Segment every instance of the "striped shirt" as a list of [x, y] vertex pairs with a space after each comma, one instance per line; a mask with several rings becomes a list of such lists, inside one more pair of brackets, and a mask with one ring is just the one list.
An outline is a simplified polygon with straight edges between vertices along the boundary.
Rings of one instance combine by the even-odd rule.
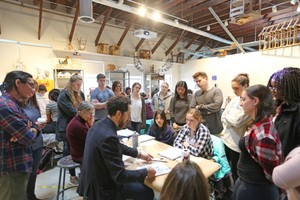
[[53, 101], [50, 101], [46, 106], [46, 114], [49, 115], [47, 114], [51, 115], [52, 121], [57, 122], [58, 114], [58, 109], [57, 102]]
[[[3, 96], [0, 96], [0, 153], [0, 175], [9, 174], [15, 172], [31, 172], [32, 166], [32, 151], [30, 143], [34, 140], [35, 136], [28, 125], [29, 120], [17, 100], [12, 96], [4, 92]], [[17, 140], [15, 143], [10, 141], [12, 137], [16, 138]]]

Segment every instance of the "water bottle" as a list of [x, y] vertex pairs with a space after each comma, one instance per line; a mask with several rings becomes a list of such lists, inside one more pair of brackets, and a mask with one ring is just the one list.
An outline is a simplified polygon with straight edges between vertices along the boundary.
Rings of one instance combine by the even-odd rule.
[[138, 146], [138, 138], [139, 134], [137, 132], [133, 132], [135, 133], [132, 135], [132, 146], [133, 148], [137, 148]]
[[190, 153], [189, 153], [188, 149], [183, 149], [182, 151], [181, 158], [183, 163], [184, 161], [184, 163], [188, 161], [189, 161], [190, 157]]

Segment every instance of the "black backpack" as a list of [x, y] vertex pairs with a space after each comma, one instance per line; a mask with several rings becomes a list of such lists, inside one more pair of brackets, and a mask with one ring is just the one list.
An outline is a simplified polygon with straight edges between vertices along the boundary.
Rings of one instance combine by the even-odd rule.
[[42, 152], [42, 154], [39, 165], [37, 169], [37, 174], [43, 173], [45, 171], [50, 167], [52, 166], [53, 156], [54, 158], [54, 153], [55, 153], [53, 149], [49, 147], [45, 147], [44, 145]]

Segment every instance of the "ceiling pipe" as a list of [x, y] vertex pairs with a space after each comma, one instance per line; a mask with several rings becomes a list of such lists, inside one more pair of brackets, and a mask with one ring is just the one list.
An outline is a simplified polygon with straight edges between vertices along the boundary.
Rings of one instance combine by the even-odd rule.
[[86, 23], [91, 23], [95, 22], [95, 19], [93, 17], [93, 9], [92, 0], [79, 0], [79, 8], [80, 8], [79, 12], [79, 16], [78, 18], [81, 22]]
[[212, 8], [213, 7], [209, 7], [208, 9], [215, 18], [219, 23], [221, 26], [229, 36], [234, 42], [241, 52], [245, 53], [245, 51], [238, 41], [235, 38], [224, 24], [222, 21]]
[[[212, 34], [194, 28], [180, 23], [178, 24], [173, 21], [175, 20], [170, 20], [166, 18], [162, 17], [161, 17], [159, 21], [164, 24], [178, 28], [195, 34], [212, 39], [213, 40], [221, 42], [227, 44], [232, 44], [232, 41], [230, 41]], [[136, 8], [123, 4], [118, 4], [118, 2], [115, 2], [107, 0], [93, 0], [93, 2], [104, 5], [110, 7], [127, 12], [133, 14], [138, 15], [138, 8]], [[147, 19], [150, 19], [156, 21], [153, 16], [147, 16]]]

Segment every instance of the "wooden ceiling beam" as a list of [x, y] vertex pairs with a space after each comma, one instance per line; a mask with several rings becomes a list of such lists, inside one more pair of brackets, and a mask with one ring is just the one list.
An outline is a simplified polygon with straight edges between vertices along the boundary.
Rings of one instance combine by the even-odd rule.
[[182, 33], [173, 43], [165, 53], [165, 56], [167, 56], [174, 48], [178, 43], [181, 39], [182, 41], [182, 38], [186, 35], [187, 31], [183, 31]]
[[102, 34], [107, 22], [108, 22], [110, 14], [111, 14], [112, 10], [112, 9], [110, 6], [105, 12], [105, 16], [104, 20], [103, 20], [100, 28], [96, 38], [95, 41], [95, 46], [97, 46], [100, 38]]
[[156, 7], [159, 7], [158, 10], [162, 10], [162, 8], [165, 12], [166, 11], [171, 8], [179, 4], [183, 5], [181, 4], [185, 1], [183, 0], [174, 0], [172, 1], [168, 1]]
[[135, 52], [137, 52], [145, 40], [145, 38], [142, 38], [142, 40], [141, 38], [139, 42], [135, 48]]
[[160, 45], [168, 35], [173, 29], [173, 27], [171, 27], [168, 31], [167, 30], [155, 45], [152, 49], [151, 52], [153, 55], [154, 53]]
[[38, 40], [40, 40], [41, 36], [41, 28], [42, 20], [43, 6], [43, 0], [40, 0], [39, 16], [38, 31]]
[[118, 43], [116, 44], [120, 47], [129, 30], [132, 25], [134, 22], [136, 18], [136, 15], [132, 15], [130, 20], [129, 23], [127, 23], [126, 27]]
[[[200, 36], [199, 35], [195, 35], [194, 38], [191, 39], [188, 44], [184, 46], [184, 49], [188, 49]], [[176, 56], [179, 57], [184, 53], [181, 52]]]
[[[194, 51], [197, 51], [195, 52], [200, 51], [200, 49], [208, 43], [210, 39], [205, 39], [203, 43], [198, 46]], [[194, 55], [192, 54], [188, 56], [185, 60], [187, 61], [191, 59]]]
[[206, 10], [210, 7], [213, 7], [224, 3], [229, 1], [227, 0], [213, 0], [215, 1], [210, 1], [204, 2], [204, 3], [187, 10], [183, 11], [183, 16], [181, 17], [185, 18], [196, 13], [200, 13], [201, 11]]
[[173, 15], [174, 15], [181, 12], [191, 8], [192, 7], [197, 6], [195, 5], [201, 4], [207, 0], [190, 0], [188, 1], [183, 3], [177, 6], [173, 7], [172, 8], [167, 10], [167, 12]]
[[78, 19], [79, 13], [79, 4], [78, 2], [75, 13], [73, 20], [72, 26], [71, 29], [69, 36], [69, 43], [73, 42], [72, 41], [72, 40], [74, 33], [76, 24]]

